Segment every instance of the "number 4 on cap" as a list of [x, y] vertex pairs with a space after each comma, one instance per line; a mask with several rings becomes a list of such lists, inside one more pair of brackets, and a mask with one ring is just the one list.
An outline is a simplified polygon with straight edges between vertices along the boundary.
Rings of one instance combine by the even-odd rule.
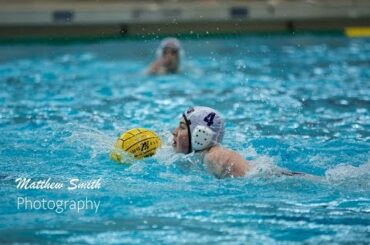
[[213, 125], [213, 121], [216, 114], [216, 113], [213, 112], [209, 114], [204, 118], [205, 123], [206, 122], [207, 122], [207, 126], [209, 126]]

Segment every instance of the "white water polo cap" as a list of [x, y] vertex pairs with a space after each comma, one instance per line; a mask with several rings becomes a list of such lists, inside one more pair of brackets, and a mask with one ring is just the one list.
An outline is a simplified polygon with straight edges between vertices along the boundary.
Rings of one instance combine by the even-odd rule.
[[188, 153], [195, 151], [199, 151], [210, 148], [210, 147], [222, 142], [223, 137], [224, 133], [224, 122], [219, 112], [211, 108], [207, 107], [198, 106], [187, 109], [189, 110], [182, 114], [188, 128], [189, 144], [189, 149]]
[[161, 57], [165, 48], [170, 48], [178, 51], [180, 56], [184, 55], [183, 54], [183, 50], [180, 42], [177, 38], [169, 37], [164, 39], [163, 39], [160, 44], [156, 52], [157, 56], [157, 57]]

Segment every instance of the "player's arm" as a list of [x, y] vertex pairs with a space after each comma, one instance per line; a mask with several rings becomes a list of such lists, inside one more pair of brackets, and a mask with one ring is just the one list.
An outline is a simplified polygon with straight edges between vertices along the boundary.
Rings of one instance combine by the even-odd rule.
[[150, 65], [147, 71], [147, 74], [158, 74], [163, 73], [163, 59], [162, 58], [155, 61], [151, 64]]
[[238, 153], [234, 151], [220, 147], [221, 146], [215, 146], [210, 149], [206, 154], [205, 158], [205, 162], [209, 171], [213, 173], [217, 177], [221, 178], [226, 177], [239, 177], [244, 176], [247, 172], [251, 170], [251, 167], [245, 159]]

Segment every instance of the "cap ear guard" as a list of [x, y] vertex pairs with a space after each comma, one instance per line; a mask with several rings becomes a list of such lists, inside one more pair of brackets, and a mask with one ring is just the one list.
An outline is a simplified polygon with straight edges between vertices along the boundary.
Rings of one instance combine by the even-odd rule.
[[212, 145], [213, 138], [215, 133], [209, 128], [205, 126], [199, 125], [195, 127], [191, 135], [191, 142], [192, 148], [196, 151], [203, 150], [207, 148]]

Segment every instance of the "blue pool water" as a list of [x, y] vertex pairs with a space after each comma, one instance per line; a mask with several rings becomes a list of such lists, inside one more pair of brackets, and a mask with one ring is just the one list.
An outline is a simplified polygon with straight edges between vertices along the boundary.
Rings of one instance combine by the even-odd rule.
[[[210, 38], [183, 40], [185, 58], [181, 75], [147, 76], [142, 72], [154, 57], [159, 40], [125, 40], [90, 43], [44, 44], [0, 44], [0, 199], [0, 243], [35, 244], [138, 244], [147, 243], [160, 244], [207, 243], [260, 244], [316, 244], [320, 243], [343, 244], [370, 244], [370, 39], [350, 39], [339, 36], [301, 36]], [[173, 154], [168, 144], [181, 112], [191, 105], [203, 105], [217, 108], [226, 118], [226, 132], [223, 144], [241, 153], [257, 170], [243, 179], [215, 179], [193, 158]], [[108, 154], [117, 136], [124, 131], [134, 127], [145, 127], [155, 131], [163, 138], [164, 146], [155, 157], [139, 161], [131, 166], [119, 165], [109, 160]], [[64, 183], [64, 188], [35, 190], [17, 189], [16, 179], [22, 177]], [[51, 205], [59, 200], [71, 202], [87, 200], [101, 203], [97, 211], [86, 208], [78, 211], [67, 205], [62, 212]], [[100, 188], [68, 190], [69, 181], [75, 178], [84, 181], [102, 180]], [[319, 177], [305, 178], [276, 176], [277, 169], [287, 169], [309, 173]], [[22, 206], [20, 202], [27, 199], [34, 204], [34, 208]], [[43, 200], [49, 203], [47, 208], [35, 207]]]

